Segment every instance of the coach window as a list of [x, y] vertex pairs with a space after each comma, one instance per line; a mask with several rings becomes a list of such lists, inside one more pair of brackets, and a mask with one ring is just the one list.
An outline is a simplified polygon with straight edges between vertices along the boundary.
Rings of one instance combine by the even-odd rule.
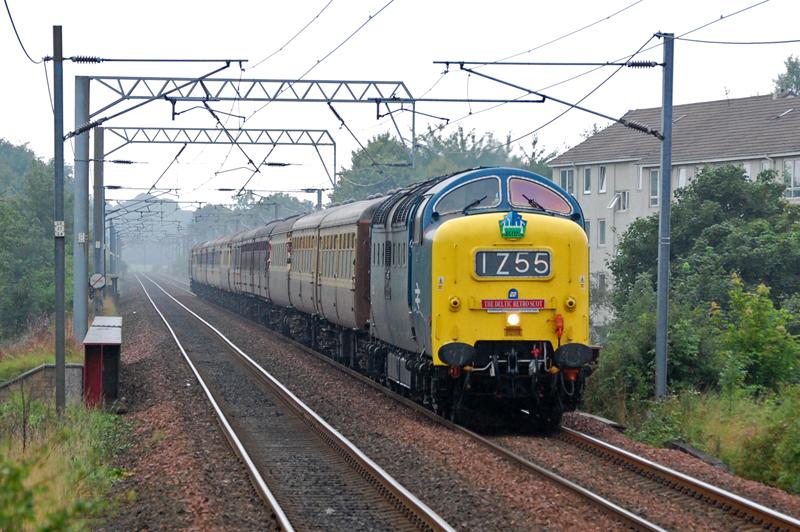
[[464, 211], [468, 206], [471, 209], [482, 209], [496, 207], [500, 202], [500, 177], [492, 176], [485, 178], [478, 179], [458, 186], [447, 193], [437, 201], [434, 211], [441, 215]]

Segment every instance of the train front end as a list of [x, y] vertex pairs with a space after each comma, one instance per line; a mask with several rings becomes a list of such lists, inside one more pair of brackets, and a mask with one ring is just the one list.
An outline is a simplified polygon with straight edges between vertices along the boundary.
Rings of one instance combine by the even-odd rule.
[[[469, 411], [492, 411], [529, 417], [533, 424], [545, 428], [557, 426], [563, 412], [575, 409], [597, 353], [589, 343], [589, 300], [588, 241], [573, 205], [566, 200], [559, 211], [553, 211], [543, 184], [513, 178], [503, 181], [503, 192], [510, 197], [508, 208], [493, 212], [475, 212], [445, 220], [436, 227], [431, 239], [431, 350], [434, 366], [441, 381], [448, 383], [449, 389], [441, 395], [453, 415], [465, 417]], [[538, 209], [515, 210], [513, 205], [522, 201]]]

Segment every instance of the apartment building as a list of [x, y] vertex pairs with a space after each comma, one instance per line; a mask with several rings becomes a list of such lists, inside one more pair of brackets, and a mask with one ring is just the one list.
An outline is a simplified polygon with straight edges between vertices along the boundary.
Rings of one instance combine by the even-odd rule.
[[[673, 144], [671, 182], [673, 191], [688, 184], [704, 165], [729, 164], [742, 165], [747, 175], [753, 178], [762, 170], [775, 169], [786, 184], [786, 196], [793, 202], [800, 202], [800, 97], [767, 95], [679, 105], [673, 107]], [[606, 262], [615, 255], [618, 242], [630, 223], [637, 218], [657, 213], [659, 209], [660, 140], [615, 123], [550, 161], [554, 180], [576, 197], [584, 210], [590, 244], [590, 272], [602, 284], [612, 281]], [[623, 118], [660, 129], [661, 107], [628, 111]]]

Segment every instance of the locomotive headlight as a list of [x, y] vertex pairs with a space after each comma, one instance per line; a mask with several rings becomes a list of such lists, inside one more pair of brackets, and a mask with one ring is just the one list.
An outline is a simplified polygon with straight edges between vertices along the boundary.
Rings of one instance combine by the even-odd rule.
[[507, 324], [510, 326], [514, 327], [519, 325], [520, 323], [520, 315], [516, 313], [509, 313], [507, 316]]

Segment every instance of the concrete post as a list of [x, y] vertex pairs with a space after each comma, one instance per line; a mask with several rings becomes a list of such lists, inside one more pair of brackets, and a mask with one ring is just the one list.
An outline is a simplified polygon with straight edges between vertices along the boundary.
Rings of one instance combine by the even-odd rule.
[[[75, 136], [74, 191], [74, 225], [73, 270], [73, 337], [78, 342], [82, 342], [88, 328], [88, 192], [89, 133], [85, 132]], [[84, 76], [76, 76], [75, 81], [75, 130], [89, 121], [89, 78]]]
[[656, 342], [656, 371], [655, 394], [657, 400], [666, 396], [667, 388], [668, 309], [669, 299], [671, 187], [671, 170], [673, 99], [674, 33], [661, 34], [664, 40], [662, 100], [662, 131], [664, 139], [661, 146], [659, 240], [657, 280], [657, 319]]
[[[94, 175], [93, 198], [93, 238], [94, 242], [93, 265], [93, 273], [104, 273], [103, 265], [105, 241], [104, 204], [104, 135], [103, 128], [95, 128], [94, 133], [94, 148], [93, 163]], [[94, 310], [97, 315], [102, 309], [103, 302], [102, 298], [103, 290], [97, 289], [94, 295]]]
[[54, 244], [55, 284], [55, 320], [56, 408], [59, 415], [63, 413], [65, 405], [65, 229], [64, 206], [64, 137], [63, 94], [63, 71], [62, 26], [53, 26], [54, 103]]

